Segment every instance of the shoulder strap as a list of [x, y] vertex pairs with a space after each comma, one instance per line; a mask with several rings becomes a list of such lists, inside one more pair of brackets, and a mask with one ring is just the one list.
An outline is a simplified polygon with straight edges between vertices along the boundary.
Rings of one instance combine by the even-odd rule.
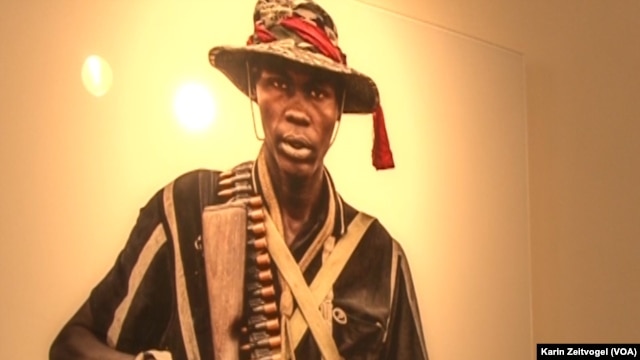
[[[340, 359], [339, 352], [337, 347], [328, 328], [324, 326], [324, 322], [317, 308], [313, 306], [314, 302], [314, 297], [307, 285], [300, 269], [298, 265], [268, 213], [265, 213], [265, 221], [268, 250], [280, 273], [290, 288], [294, 298], [298, 304], [298, 308], [302, 313], [312, 335], [315, 340], [324, 359]], [[289, 340], [285, 334], [284, 344]], [[290, 351], [294, 351], [296, 346], [292, 346]], [[287, 325], [284, 324], [286, 330]]]
[[[376, 218], [361, 212], [360, 211], [349, 225], [343, 238], [337, 242], [335, 247], [321, 268], [311, 284], [309, 288], [313, 296], [313, 303], [309, 305], [314, 308], [318, 308], [330, 290], [363, 237], [366, 231]], [[309, 325], [304, 318], [304, 314], [301, 313], [300, 309], [296, 309], [291, 319], [290, 325], [291, 329], [292, 342], [294, 349], [298, 345]]]

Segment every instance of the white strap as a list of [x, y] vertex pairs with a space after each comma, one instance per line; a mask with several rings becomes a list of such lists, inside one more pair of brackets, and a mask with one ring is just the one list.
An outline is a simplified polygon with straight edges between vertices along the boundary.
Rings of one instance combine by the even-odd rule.
[[[341, 359], [336, 345], [322, 318], [317, 306], [315, 304], [313, 296], [306, 282], [298, 265], [281, 235], [276, 228], [269, 214], [265, 213], [266, 217], [265, 220], [268, 248], [269, 253], [277, 266], [281, 275], [290, 287], [292, 293], [296, 300], [300, 310], [314, 338], [318, 345], [324, 359]], [[295, 351], [295, 347], [291, 351]]]
[[[309, 288], [313, 296], [313, 308], [318, 309], [329, 292], [341, 272], [368, 228], [375, 218], [363, 213], [358, 213], [354, 219], [349, 225], [345, 234], [336, 244], [334, 249], [328, 257], [326, 261], [322, 266]], [[304, 335], [307, 328], [307, 324], [304, 320], [300, 311], [297, 308], [290, 320], [292, 343], [295, 349]]]

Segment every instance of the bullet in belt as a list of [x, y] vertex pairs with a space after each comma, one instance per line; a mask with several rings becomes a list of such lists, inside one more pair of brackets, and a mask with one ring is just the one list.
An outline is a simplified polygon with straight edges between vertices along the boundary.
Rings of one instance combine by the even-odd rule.
[[234, 175], [234, 171], [232, 170], [228, 170], [220, 173], [219, 177], [222, 178], [226, 178], [230, 177]]
[[249, 198], [247, 201], [250, 207], [254, 208], [258, 208], [262, 206], [263, 203], [262, 200], [261, 196], [256, 196]]
[[235, 188], [231, 188], [229, 189], [225, 189], [218, 192], [218, 196], [223, 197], [227, 197], [232, 196], [235, 192]]
[[233, 170], [237, 173], [250, 172], [253, 166], [253, 163], [249, 162], [247, 162], [236, 166]]
[[219, 181], [219, 185], [222, 186], [226, 186], [231, 185], [234, 181], [235, 179], [232, 177], [227, 177], [229, 178], [225, 178]]
[[250, 184], [246, 183], [236, 183], [235, 188], [236, 188], [238, 192], [251, 192], [252, 190], [252, 188]]
[[270, 255], [266, 252], [258, 254], [255, 258], [255, 261], [258, 266], [263, 267], [269, 266], [271, 264], [271, 260]]
[[248, 241], [248, 245], [253, 247], [258, 250], [262, 250], [267, 248], [267, 242], [266, 238], [262, 237], [261, 238], [255, 239]]
[[243, 181], [249, 180], [251, 178], [251, 174], [248, 172], [244, 173], [236, 174], [230, 174], [235, 176], [228, 176], [219, 181], [219, 185], [221, 186], [225, 186], [233, 184], [234, 182]]
[[273, 280], [273, 275], [271, 270], [269, 269], [267, 270], [263, 270], [258, 272], [257, 275], [257, 279], [262, 282], [268, 282]]
[[275, 296], [275, 289], [273, 285], [263, 287], [259, 289], [255, 290], [250, 294], [253, 296], [260, 296], [264, 298], [269, 298]]
[[280, 346], [281, 342], [281, 339], [279, 335], [257, 341], [248, 343], [241, 346], [241, 349], [246, 351], [249, 350], [254, 349], [258, 347], [267, 347], [271, 349], [274, 349]]
[[265, 234], [266, 230], [264, 223], [260, 222], [258, 223], [253, 224], [249, 226], [248, 225], [248, 230], [254, 234], [259, 236]]
[[247, 192], [251, 192], [251, 186], [248, 184], [237, 184], [233, 187], [228, 189], [219, 190], [218, 195], [222, 197], [226, 197], [234, 195], [238, 193]]
[[261, 221], [265, 219], [265, 217], [264, 212], [262, 208], [257, 208], [259, 209], [256, 209], [249, 211], [248, 215], [251, 220], [254, 221]]
[[263, 305], [266, 303], [263, 298], [255, 297], [257, 298], [252, 298], [248, 300], [249, 307], [252, 308]]
[[262, 283], [269, 282], [273, 279], [273, 275], [270, 269], [261, 270], [255, 269], [249, 274], [251, 279], [257, 280]]
[[268, 330], [270, 331], [279, 329], [279, 323], [278, 319], [271, 319], [265, 321], [254, 324], [252, 327], [257, 330]]
[[277, 313], [277, 306], [275, 302], [271, 302], [265, 304], [252, 307], [252, 311], [255, 313], [259, 313], [270, 314]]

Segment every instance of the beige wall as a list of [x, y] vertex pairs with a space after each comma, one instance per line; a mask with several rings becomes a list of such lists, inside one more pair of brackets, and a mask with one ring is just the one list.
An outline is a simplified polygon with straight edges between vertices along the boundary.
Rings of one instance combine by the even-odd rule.
[[370, 3], [431, 22], [468, 35], [523, 52], [525, 56], [527, 82], [533, 287], [533, 329], [535, 342], [640, 342], [640, 260], [640, 159], [640, 100], [640, 25], [640, 2], [633, 0], [611, 1], [585, 0], [550, 1], [502, 0], [480, 1], [451, 0], [443, 1], [402, 1], [365, 0]]

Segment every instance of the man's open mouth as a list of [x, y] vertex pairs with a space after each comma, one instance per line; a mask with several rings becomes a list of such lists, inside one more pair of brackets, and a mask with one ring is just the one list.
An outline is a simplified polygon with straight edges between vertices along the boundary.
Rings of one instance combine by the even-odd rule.
[[289, 136], [282, 139], [279, 146], [281, 151], [288, 157], [292, 159], [299, 160], [308, 160], [312, 155], [312, 150], [310, 144], [304, 139], [297, 137], [293, 136]]

